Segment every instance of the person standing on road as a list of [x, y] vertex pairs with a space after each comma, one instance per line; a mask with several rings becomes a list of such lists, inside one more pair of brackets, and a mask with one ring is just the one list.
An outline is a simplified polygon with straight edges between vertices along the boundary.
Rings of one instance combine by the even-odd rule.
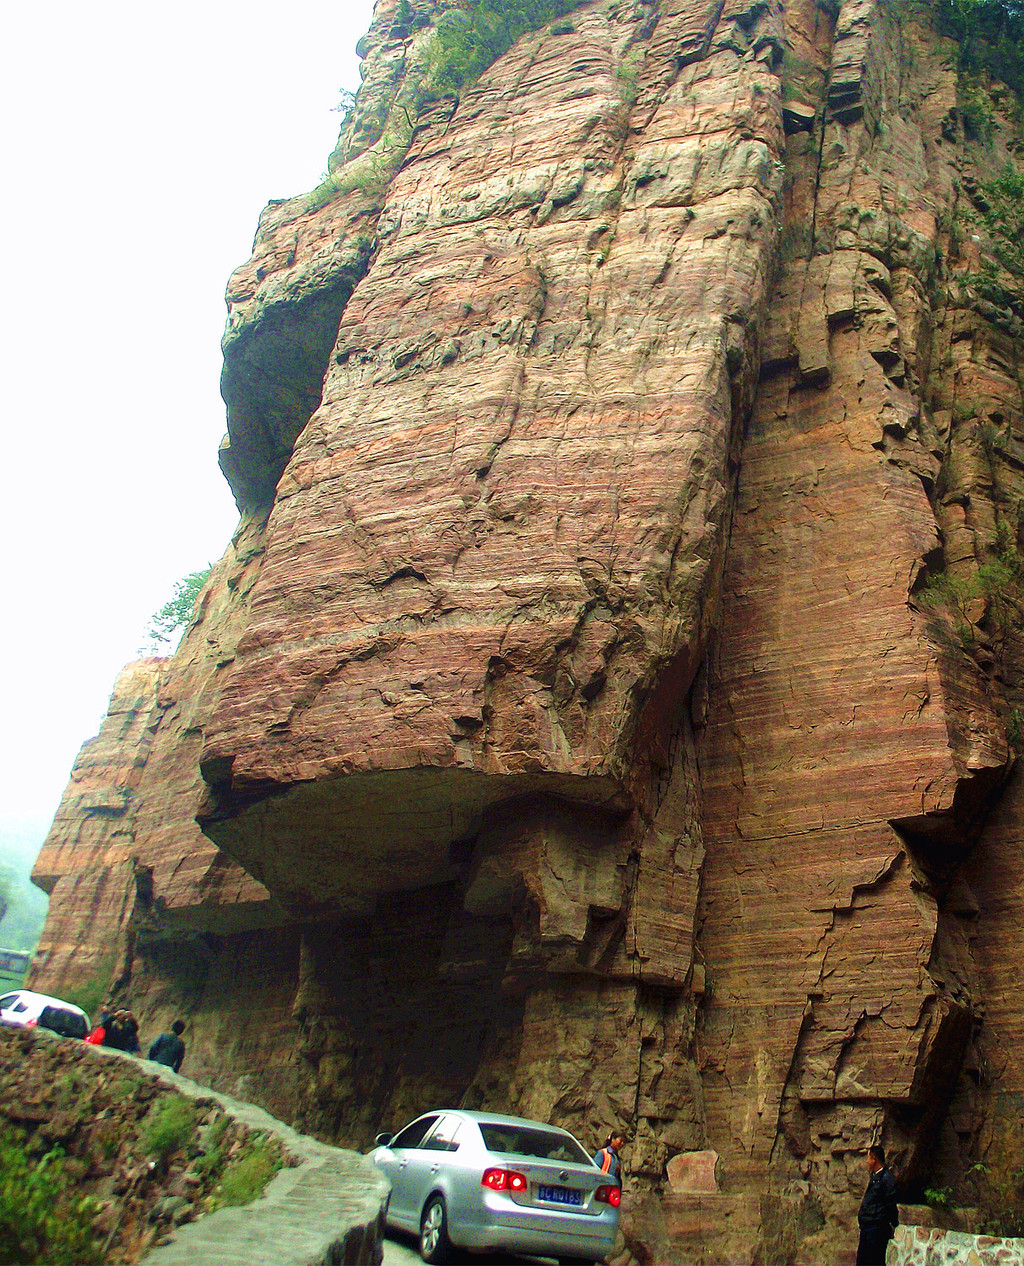
[[621, 1180], [621, 1163], [618, 1155], [626, 1141], [623, 1131], [616, 1130], [609, 1134], [604, 1144], [593, 1157], [593, 1163], [612, 1177]]
[[869, 1148], [866, 1162], [869, 1174], [869, 1180], [858, 1214], [860, 1233], [856, 1266], [884, 1266], [887, 1246], [899, 1221], [896, 1194], [896, 1182], [891, 1172], [886, 1166], [885, 1153], [882, 1145], [874, 1144]]
[[126, 1050], [126, 1037], [124, 1021], [127, 1013], [122, 1010], [114, 1010], [109, 1012], [103, 1012], [106, 1019], [104, 1026], [105, 1034], [102, 1045], [121, 1051]]
[[122, 1013], [123, 1036], [121, 1049], [129, 1053], [137, 1055], [141, 1054], [141, 1048], [138, 1035], [139, 1031], [138, 1021], [130, 1010]]
[[148, 1059], [168, 1066], [178, 1073], [185, 1054], [185, 1046], [180, 1036], [185, 1027], [184, 1021], [178, 1019], [173, 1022], [170, 1033], [163, 1033], [157, 1037], [151, 1045], [148, 1052]]

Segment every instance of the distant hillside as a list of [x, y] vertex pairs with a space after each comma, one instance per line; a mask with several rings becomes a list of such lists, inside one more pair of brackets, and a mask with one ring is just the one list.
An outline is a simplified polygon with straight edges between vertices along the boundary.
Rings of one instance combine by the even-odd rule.
[[20, 838], [3, 840], [2, 859], [0, 863], [0, 947], [31, 950], [36, 946], [47, 914], [48, 897], [30, 881], [31, 869], [39, 842], [27, 846]]

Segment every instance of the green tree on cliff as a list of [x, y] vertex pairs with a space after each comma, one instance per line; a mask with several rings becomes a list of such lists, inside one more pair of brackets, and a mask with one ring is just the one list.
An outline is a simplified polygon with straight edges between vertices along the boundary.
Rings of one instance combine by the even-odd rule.
[[976, 74], [984, 72], [1008, 85], [1019, 97], [1024, 98], [1024, 5], [1018, 0], [935, 0], [935, 13], [939, 29], [955, 39], [959, 48], [960, 69]]
[[189, 574], [175, 584], [172, 598], [153, 614], [147, 629], [148, 649], [151, 653], [162, 653], [173, 648], [181, 633], [191, 620], [196, 602], [212, 570], [208, 565], [205, 569]]
[[[1017, 283], [1018, 296], [1024, 288], [1024, 174], [1008, 164], [995, 180], [985, 186], [987, 208], [982, 217], [991, 237], [995, 259]], [[995, 268], [990, 270], [994, 276]]]
[[500, 57], [525, 33], [538, 28], [578, 7], [580, 0], [469, 0], [460, 8], [450, 10], [443, 15], [437, 27], [436, 45], [428, 90], [429, 95], [456, 94], [465, 83], [471, 82]]

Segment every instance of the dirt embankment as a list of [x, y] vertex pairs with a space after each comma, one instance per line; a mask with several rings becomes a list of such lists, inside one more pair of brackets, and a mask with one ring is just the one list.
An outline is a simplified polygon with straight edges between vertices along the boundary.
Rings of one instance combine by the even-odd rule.
[[[173, 1228], [225, 1204], [241, 1204], [253, 1200], [278, 1167], [292, 1163], [279, 1142], [232, 1119], [212, 1100], [195, 1100], [181, 1096], [134, 1062], [77, 1042], [34, 1031], [0, 1028], [0, 1141], [23, 1150], [31, 1165], [56, 1152], [68, 1183], [78, 1197], [92, 1197], [85, 1211], [99, 1259], [111, 1263], [136, 1263], [151, 1248], [173, 1236]], [[27, 1225], [14, 1233], [31, 1235]]]

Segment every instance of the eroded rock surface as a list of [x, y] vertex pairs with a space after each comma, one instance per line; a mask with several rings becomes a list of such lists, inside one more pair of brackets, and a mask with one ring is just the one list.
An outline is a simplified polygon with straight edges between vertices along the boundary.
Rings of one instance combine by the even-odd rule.
[[456, 98], [424, 94], [442, 4], [379, 2], [363, 51], [365, 83], [320, 189], [265, 210], [252, 259], [232, 277], [224, 348], [228, 435], [220, 455], [243, 516], [175, 657], [126, 669], [100, 737], [84, 748], [36, 873], [54, 896], [36, 981], [56, 990], [102, 982], [157, 1024], [178, 1009], [191, 1015], [197, 1072], [337, 1141], [358, 1144], [428, 1106], [461, 1101], [560, 1121], [591, 1142], [625, 1123], [633, 1197], [623, 1230], [640, 1261], [810, 1261], [851, 1258], [867, 1143], [884, 1141], [909, 1193], [1020, 1167], [1021, 1011], [1014, 988], [1021, 919], [1019, 776], [1024, 445], [1021, 314], [979, 292], [975, 275], [989, 252], [983, 189], [1016, 153], [1012, 94], [995, 86], [986, 140], [965, 134], [951, 47], [919, 16], [868, 0], [840, 4], [592, 0], [519, 41]]
[[[706, 55], [680, 70], [675, 61], [695, 15], [635, 6], [587, 6], [569, 34], [526, 37], [456, 105], [442, 126], [419, 129], [383, 203], [372, 262], [344, 311], [318, 409], [305, 428], [278, 486], [245, 637], [205, 733], [204, 768], [215, 792], [204, 829], [294, 902], [333, 899], [344, 908], [418, 864], [418, 882], [444, 876], [450, 840], [473, 834], [488, 806], [538, 792], [624, 809], [646, 793], [652, 761], [665, 764], [661, 718], [677, 711], [701, 652], [705, 598], [717, 584], [734, 434], [733, 394], [748, 395], [778, 211], [779, 123], [774, 28], [744, 51], [714, 41], [716, 11], [701, 15]], [[349, 857], [348, 868], [320, 866], [320, 848]]]

